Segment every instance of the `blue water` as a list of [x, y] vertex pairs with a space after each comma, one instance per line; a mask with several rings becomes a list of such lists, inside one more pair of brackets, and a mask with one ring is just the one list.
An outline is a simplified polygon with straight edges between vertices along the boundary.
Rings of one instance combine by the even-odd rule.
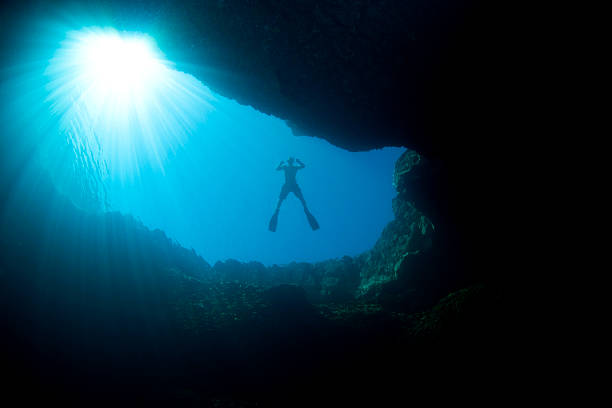
[[[284, 122], [218, 96], [215, 105], [217, 109], [166, 165], [164, 174], [152, 169], [142, 170], [140, 179], [123, 185], [115, 180], [110, 183], [109, 194], [112, 207], [136, 215], [147, 225], [162, 229], [185, 246], [192, 247], [210, 262], [231, 258], [244, 261], [258, 260], [266, 264], [296, 261], [316, 261], [346, 255], [355, 255], [370, 248], [376, 241], [385, 225], [392, 219], [391, 200], [394, 194], [391, 179], [394, 162], [403, 150], [390, 148], [366, 153], [351, 153], [335, 147], [320, 139], [294, 136]], [[291, 193], [280, 209], [277, 231], [273, 233], [267, 230], [269, 220], [275, 208], [284, 177], [281, 171], [275, 171], [276, 165], [290, 155], [299, 157], [307, 166], [297, 174], [298, 181], [309, 207], [322, 227], [313, 232], [308, 224], [299, 200]]]
[[[38, 161], [49, 172], [58, 189], [72, 199], [76, 205], [89, 211], [118, 211], [135, 216], [152, 229], [158, 228], [185, 247], [192, 248], [210, 263], [231, 258], [243, 261], [256, 260], [268, 265], [302, 261], [317, 261], [360, 253], [372, 247], [386, 224], [393, 218], [391, 201], [395, 193], [391, 183], [394, 163], [405, 149], [391, 148], [359, 153], [348, 152], [318, 138], [294, 135], [284, 121], [216, 94], [189, 74], [176, 71], [170, 61], [163, 60], [163, 50], [156, 50], [162, 63], [161, 74], [140, 93], [118, 96], [100, 86], [90, 86], [79, 74], [81, 66], [71, 61], [81, 32], [70, 32], [57, 46], [51, 58], [46, 61], [42, 77], [24, 83], [42, 85], [20, 97], [25, 106], [30, 98], [45, 98], [46, 110], [32, 114], [32, 119], [53, 130], [39, 144]], [[311, 230], [298, 199], [291, 193], [281, 207], [276, 233], [268, 231], [268, 222], [275, 209], [284, 176], [276, 167], [290, 156], [297, 157], [307, 166], [298, 173], [297, 179], [309, 208], [322, 227], [316, 231]]]

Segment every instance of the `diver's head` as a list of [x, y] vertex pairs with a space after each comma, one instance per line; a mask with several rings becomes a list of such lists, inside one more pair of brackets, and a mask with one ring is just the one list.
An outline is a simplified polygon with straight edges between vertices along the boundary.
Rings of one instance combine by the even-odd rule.
[[289, 157], [287, 161], [290, 165], [294, 163], [295, 159], [293, 157]]

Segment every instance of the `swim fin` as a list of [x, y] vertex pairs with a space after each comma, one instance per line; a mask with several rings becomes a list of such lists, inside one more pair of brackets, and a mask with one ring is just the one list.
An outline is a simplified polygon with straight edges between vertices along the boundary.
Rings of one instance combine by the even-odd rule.
[[276, 211], [270, 220], [269, 225], [269, 229], [270, 231], [275, 232], [277, 227], [278, 215], [278, 211]]
[[320, 228], [318, 223], [314, 216], [307, 210], [305, 212], [309, 223], [313, 231], [318, 229]]

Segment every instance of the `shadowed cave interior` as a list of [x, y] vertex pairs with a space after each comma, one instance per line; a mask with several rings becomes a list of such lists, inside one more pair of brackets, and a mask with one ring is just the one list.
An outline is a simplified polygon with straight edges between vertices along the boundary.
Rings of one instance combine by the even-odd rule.
[[[524, 312], [511, 295], [519, 279], [504, 247], [517, 214], [503, 215], [508, 155], [492, 146], [488, 132], [496, 118], [488, 98], [495, 71], [484, 71], [493, 39], [480, 33], [490, 27], [479, 2], [301, 0], [297, 1], [208, 1], [179, 3], [157, 0], [149, 2], [98, 1], [87, 5], [30, 1], [2, 7], [0, 36], [3, 61], [1, 97], [4, 107], [0, 141], [0, 324], [5, 371], [11, 374], [2, 387], [25, 403], [39, 394], [51, 401], [84, 404], [207, 406], [343, 406], [362, 404], [390, 406], [436, 390], [456, 389], [458, 397], [472, 387], [496, 392], [505, 386], [498, 376], [518, 362], [520, 336], [516, 328]], [[10, 61], [34, 61], [38, 46], [31, 34], [40, 22], [60, 20], [69, 25], [105, 26], [151, 34], [179, 71], [188, 72], [218, 94], [286, 121], [296, 137], [315, 136], [352, 152], [389, 147], [405, 148], [388, 177], [396, 193], [392, 203], [393, 216], [372, 248], [358, 254], [328, 260], [271, 265], [228, 259], [213, 264], [133, 217], [115, 212], [84, 212], [57, 189], [48, 173], [30, 163], [40, 146], [23, 131], [43, 133], [55, 130], [23, 125], [47, 104], [29, 107], [24, 115], [12, 102], [21, 71], [38, 69]]]

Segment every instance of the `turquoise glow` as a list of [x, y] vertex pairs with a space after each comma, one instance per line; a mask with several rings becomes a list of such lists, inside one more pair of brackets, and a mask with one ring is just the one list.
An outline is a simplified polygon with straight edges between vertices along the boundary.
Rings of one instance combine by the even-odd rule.
[[112, 29], [90, 28], [69, 33], [51, 60], [45, 74], [48, 78], [47, 86], [53, 114], [61, 118], [60, 127], [74, 139], [73, 146], [93, 148], [102, 154], [100, 162], [110, 166], [110, 171], [123, 178], [133, 178], [143, 167], [152, 166], [162, 169], [169, 153], [175, 150], [185, 142], [187, 136], [210, 108], [207, 101], [211, 98], [210, 93], [193, 78], [183, 73], [173, 70], [151, 39], [141, 34], [120, 33]]
[[[210, 263], [231, 258], [243, 261], [260, 261], [267, 265], [295, 261], [315, 262], [346, 255], [355, 256], [372, 247], [385, 226], [393, 217], [391, 202], [395, 193], [392, 186], [393, 164], [405, 149], [389, 148], [353, 154], [316, 137], [295, 136], [284, 121], [214, 93], [206, 85], [187, 73], [176, 70], [174, 64], [166, 60], [151, 38], [143, 34], [121, 32], [111, 29], [87, 28], [61, 31], [61, 36], [48, 36], [40, 48], [31, 51], [33, 63], [12, 84], [14, 129], [38, 138], [38, 162], [50, 175], [57, 188], [80, 207], [89, 211], [117, 211], [135, 216], [151, 229], [160, 229], [183, 246], [193, 249]], [[297, 198], [291, 193], [281, 207], [276, 233], [268, 231], [268, 222], [274, 211], [284, 178], [275, 167], [290, 156], [300, 158], [307, 167], [298, 173], [297, 179], [309, 207], [321, 226], [316, 232], [311, 230]], [[40, 54], [49, 56], [40, 62], [34, 59]]]

